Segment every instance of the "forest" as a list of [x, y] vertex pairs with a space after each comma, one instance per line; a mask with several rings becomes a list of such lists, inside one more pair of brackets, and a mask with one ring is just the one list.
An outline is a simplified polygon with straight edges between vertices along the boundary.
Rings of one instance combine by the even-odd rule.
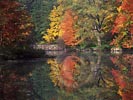
[[133, 100], [133, 28], [133, 0], [0, 0], [0, 100]]
[[98, 51], [123, 50], [132, 50], [133, 46], [133, 1], [131, 0], [0, 0], [0, 59], [16, 59], [31, 58], [35, 58], [45, 56], [44, 51], [39, 49], [34, 49], [33, 46], [34, 45], [57, 44], [71, 50], [94, 50]]

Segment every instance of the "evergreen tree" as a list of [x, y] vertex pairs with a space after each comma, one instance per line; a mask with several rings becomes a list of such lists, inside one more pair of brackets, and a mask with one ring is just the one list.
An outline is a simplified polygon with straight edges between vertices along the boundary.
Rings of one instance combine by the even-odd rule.
[[25, 5], [23, 6], [27, 8], [27, 9], [30, 13], [32, 17], [32, 19], [35, 25], [35, 29], [34, 31], [36, 36], [34, 37], [36, 38], [38, 42], [42, 40], [42, 34], [43, 36], [46, 32], [46, 30], [49, 26], [50, 21], [49, 21], [48, 17], [51, 10], [54, 4], [56, 4], [56, 0], [17, 0]]

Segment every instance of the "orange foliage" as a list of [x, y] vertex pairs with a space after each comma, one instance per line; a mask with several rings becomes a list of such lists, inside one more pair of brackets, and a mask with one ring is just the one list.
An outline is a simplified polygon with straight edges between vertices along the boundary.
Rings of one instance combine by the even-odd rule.
[[115, 80], [119, 87], [119, 88], [124, 89], [126, 86], [126, 82], [124, 81], [124, 77], [123, 76], [120, 72], [120, 71], [112, 69], [112, 72], [111, 70], [113, 77], [114, 75]]
[[[130, 31], [132, 35], [133, 33], [133, 22], [130, 26]], [[133, 15], [132, 13], [131, 20], [132, 22], [133, 20]], [[133, 36], [131, 37], [132, 39], [133, 41]]]
[[123, 100], [133, 100], [133, 89], [132, 91], [128, 91], [124, 92], [121, 93], [122, 99]]
[[[125, 22], [129, 21], [133, 21], [133, 0], [123, 0], [121, 6], [118, 8], [120, 9], [124, 12], [126, 13], [124, 13], [120, 12], [117, 17], [114, 23], [114, 29], [112, 30], [113, 34], [115, 31], [115, 33], [119, 33], [120, 29], [120, 28], [124, 28], [122, 27], [125, 23]], [[130, 32], [133, 33], [133, 24], [131, 24], [130, 27]], [[130, 19], [127, 18], [130, 17]]]
[[133, 13], [133, 0], [123, 0], [123, 2], [121, 6], [121, 9], [125, 11], [128, 11], [129, 13]]
[[63, 32], [62, 39], [63, 39], [65, 44], [68, 45], [72, 45], [70, 46], [74, 45], [77, 45], [78, 43], [78, 41], [75, 36], [75, 32], [76, 32], [73, 26], [74, 26], [74, 22], [77, 20], [77, 16], [73, 16], [73, 14], [72, 10], [68, 9], [70, 10], [66, 10], [65, 12], [63, 21], [61, 23], [61, 28]]
[[[123, 0], [123, 2], [121, 6], [121, 9], [124, 11], [128, 12], [128, 16], [132, 17], [130, 19], [132, 22], [133, 20], [133, 0]], [[130, 26], [130, 31], [133, 35], [133, 22]]]
[[133, 41], [131, 40], [126, 40], [126, 41], [122, 43], [122, 47], [125, 48], [131, 48], [133, 43]]
[[62, 63], [61, 71], [60, 75], [61, 73], [61, 77], [63, 81], [63, 84], [68, 91], [72, 90], [72, 89], [75, 87], [73, 86], [77, 84], [74, 79], [74, 75], [75, 67], [77, 63], [79, 60], [79, 58], [75, 56], [67, 56]]
[[[118, 11], [118, 16], [116, 17], [112, 31], [112, 35], [114, 35], [114, 33], [119, 33], [117, 37], [114, 39], [113, 40], [111, 43], [111, 45], [117, 46], [119, 45], [120, 47], [120, 45], [125, 48], [129, 48], [133, 47], [133, 41], [132, 43], [133, 39], [133, 22], [132, 24], [133, 18], [133, 0], [121, 0], [123, 1], [117, 0], [117, 2], [121, 2], [121, 4], [118, 9], [119, 13]], [[120, 38], [121, 35], [125, 37]], [[128, 33], [129, 31], [130, 35]]]
[[[126, 54], [121, 57], [117, 56], [115, 57], [111, 57], [112, 62], [116, 65], [118, 66], [119, 70], [112, 69], [112, 71], [111, 71], [114, 78], [116, 82], [119, 87], [118, 93], [122, 98], [122, 100], [133, 100], [133, 94], [132, 96], [133, 92], [133, 86], [132, 82], [133, 72], [133, 55], [129, 54]], [[129, 72], [125, 74], [123, 72], [123, 68], [124, 69], [127, 67], [124, 65], [128, 65], [132, 66], [129, 68], [131, 69], [127, 71]]]
[[124, 23], [127, 21], [127, 17], [125, 15], [121, 14], [119, 14], [115, 20], [114, 25], [114, 27], [112, 31], [113, 35], [115, 33], [119, 33], [122, 27], [123, 28], [124, 27]]
[[80, 59], [76, 56], [75, 55], [71, 55], [66, 57], [59, 63], [59, 61], [58, 63], [56, 59], [52, 60], [50, 60], [52, 59], [48, 60], [48, 64], [51, 64], [51, 68], [50, 77], [51, 78], [53, 83], [55, 84], [53, 85], [59, 85], [57, 86], [65, 88], [66, 91], [70, 92], [75, 88], [76, 88], [78, 84], [77, 83], [75, 79], [75, 76], [76, 66], [79, 62]]

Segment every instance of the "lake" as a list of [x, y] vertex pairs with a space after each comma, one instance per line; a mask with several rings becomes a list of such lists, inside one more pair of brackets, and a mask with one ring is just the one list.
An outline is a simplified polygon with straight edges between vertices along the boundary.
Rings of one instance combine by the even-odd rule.
[[18, 61], [12, 61], [0, 62], [0, 100], [133, 100], [133, 54], [119, 54], [99, 53], [75, 52], [71, 52], [69, 53], [63, 53], [52, 57], [46, 58]]

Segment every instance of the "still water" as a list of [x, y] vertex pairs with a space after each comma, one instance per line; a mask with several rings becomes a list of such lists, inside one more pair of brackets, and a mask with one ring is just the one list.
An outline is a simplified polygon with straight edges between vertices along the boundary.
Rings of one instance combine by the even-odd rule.
[[11, 61], [0, 63], [0, 100], [133, 100], [133, 54], [115, 54], [109, 55], [111, 54], [97, 53], [79, 53], [71, 52], [73, 53], [68, 53], [48, 58], [34, 60], [20, 61]]

